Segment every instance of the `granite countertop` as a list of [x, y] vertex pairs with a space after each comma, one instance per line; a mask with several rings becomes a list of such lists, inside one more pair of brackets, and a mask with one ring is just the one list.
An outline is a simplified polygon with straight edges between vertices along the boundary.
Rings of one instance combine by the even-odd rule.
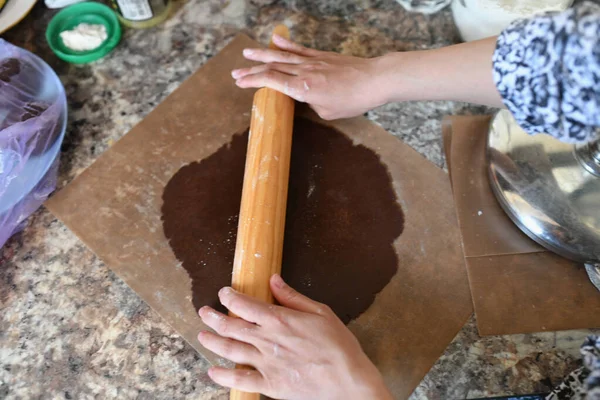
[[[135, 399], [227, 399], [227, 391], [211, 383], [206, 374], [207, 363], [175, 332], [48, 211], [42, 208], [30, 218], [24, 231], [11, 239], [0, 251], [0, 398]], [[165, 97], [241, 31], [265, 43], [274, 25], [282, 21], [291, 27], [293, 38], [308, 46], [362, 56], [375, 56], [390, 51], [440, 47], [459, 40], [448, 9], [432, 16], [406, 13], [394, 0], [277, 0], [205, 0], [177, 1], [173, 16], [159, 27], [141, 31], [127, 30], [118, 48], [106, 58], [89, 66], [74, 66], [63, 63], [50, 53], [44, 38], [45, 27], [54, 12], [46, 9], [41, 1], [21, 24], [4, 35], [5, 39], [39, 54], [57, 71], [67, 91], [70, 112], [67, 135], [62, 149], [59, 188], [68, 183], [155, 107]], [[541, 392], [548, 390], [579, 364], [579, 347], [588, 330], [479, 338], [472, 318], [412, 395], [411, 399], [454, 399], [507, 394]], [[389, 105], [368, 113], [368, 117], [410, 145], [440, 167], [444, 166], [441, 137], [442, 115], [486, 112], [484, 108], [449, 102], [417, 102]]]

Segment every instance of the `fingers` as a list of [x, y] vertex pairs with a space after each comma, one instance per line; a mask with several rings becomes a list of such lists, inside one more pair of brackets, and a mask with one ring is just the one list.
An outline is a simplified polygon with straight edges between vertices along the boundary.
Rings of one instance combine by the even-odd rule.
[[202, 307], [199, 311], [199, 315], [204, 323], [220, 335], [225, 337], [234, 339], [243, 342], [254, 344], [256, 343], [256, 326], [242, 319], [230, 317], [216, 311], [210, 307]]
[[244, 392], [253, 393], [260, 393], [265, 385], [264, 383], [264, 379], [258, 371], [249, 369], [229, 369], [218, 367], [209, 368], [208, 374], [211, 379], [218, 384], [225, 387], [237, 389]]
[[270, 70], [251, 75], [248, 75], [237, 80], [236, 83], [240, 88], [253, 88], [268, 87], [283, 93], [298, 101], [303, 102], [305, 101], [305, 96], [308, 91], [308, 85], [305, 84], [305, 81], [278, 71]]
[[266, 71], [271, 70], [282, 72], [289, 75], [297, 75], [300, 71], [299, 67], [295, 64], [273, 63], [268, 64], [264, 64], [248, 68], [233, 70], [232, 73], [232, 77], [235, 79], [239, 79], [245, 76], [255, 74], [261, 73]]
[[219, 298], [221, 303], [230, 311], [241, 318], [247, 321], [255, 324], [262, 325], [272, 318], [272, 314], [271, 305], [254, 298], [238, 292], [229, 287], [225, 287], [219, 291]]
[[222, 337], [211, 332], [206, 331], [201, 333], [197, 336], [199, 341], [204, 347], [218, 355], [238, 364], [251, 365], [255, 365], [256, 360], [260, 357], [260, 352], [254, 347], [246, 343], [231, 339]]
[[272, 38], [273, 43], [282, 50], [283, 50], [305, 56], [313, 56], [318, 55], [319, 51], [307, 48], [303, 46], [289, 40], [281, 36], [274, 34]]
[[296, 291], [284, 282], [280, 275], [276, 274], [271, 277], [270, 284], [273, 295], [281, 305], [298, 311], [324, 315], [329, 311], [329, 308], [325, 305], [312, 300]]
[[300, 64], [306, 61], [306, 58], [297, 54], [291, 53], [286, 51], [267, 49], [253, 48], [255, 49], [244, 49], [243, 54], [246, 59], [260, 62], [265, 63], [275, 63], [273, 62], [292, 64]]

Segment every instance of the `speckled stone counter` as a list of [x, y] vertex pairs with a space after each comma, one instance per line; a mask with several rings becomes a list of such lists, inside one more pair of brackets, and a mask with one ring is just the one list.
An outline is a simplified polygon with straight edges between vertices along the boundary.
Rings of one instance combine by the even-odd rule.
[[[21, 399], [227, 399], [227, 391], [211, 383], [206, 374], [207, 363], [99, 260], [67, 228], [43, 208], [32, 216], [23, 232], [11, 239], [0, 252], [0, 398]], [[448, 10], [431, 16], [406, 13], [394, 0], [299, 0], [277, 1], [254, 0], [204, 1], [177, 2], [173, 16], [161, 26], [143, 31], [126, 30], [120, 46], [106, 58], [89, 66], [70, 66], [53, 57], [42, 36], [53, 11], [46, 10], [41, 0], [27, 19], [3, 37], [42, 56], [58, 73], [67, 91], [70, 111], [67, 135], [62, 149], [59, 188], [68, 183], [147, 114], [178, 85], [217, 52], [238, 32], [243, 32], [265, 43], [274, 24], [283, 21], [292, 28], [293, 37], [304, 45], [361, 56], [375, 56], [391, 51], [437, 47], [457, 42], [457, 35]], [[587, 331], [578, 331], [479, 338], [471, 319], [413, 394], [412, 399], [452, 399], [546, 391], [579, 364], [578, 349]], [[480, 113], [486, 109], [448, 102], [387, 105], [369, 113], [368, 117], [419, 151], [436, 165], [443, 167], [440, 118], [445, 114]]]

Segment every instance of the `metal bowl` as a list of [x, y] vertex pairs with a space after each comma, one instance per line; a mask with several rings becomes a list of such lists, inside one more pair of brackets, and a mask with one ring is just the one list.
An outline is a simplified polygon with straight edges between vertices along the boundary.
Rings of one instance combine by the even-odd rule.
[[600, 263], [600, 153], [595, 153], [598, 149], [598, 141], [582, 147], [564, 143], [548, 135], [543, 134], [531, 136], [521, 129], [508, 111], [502, 110], [492, 119], [488, 140], [488, 163], [491, 187], [502, 207], [515, 224], [532, 239], [549, 250], [569, 259], [586, 263]]

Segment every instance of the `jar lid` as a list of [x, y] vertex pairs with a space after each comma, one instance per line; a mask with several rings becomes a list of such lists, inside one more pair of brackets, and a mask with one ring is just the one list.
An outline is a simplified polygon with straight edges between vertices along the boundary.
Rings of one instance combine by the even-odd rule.
[[[115, 13], [106, 5], [94, 2], [85, 2], [72, 5], [58, 12], [50, 22], [46, 31], [46, 38], [49, 45], [53, 52], [61, 59], [68, 62], [76, 64], [88, 63], [102, 58], [114, 49], [120, 40], [121, 36], [121, 27]], [[94, 24], [100, 24], [105, 26], [107, 34], [107, 39], [98, 47], [92, 50], [86, 51], [79, 51], [73, 50], [67, 47], [60, 36], [61, 32], [73, 29], [81, 23]]]

